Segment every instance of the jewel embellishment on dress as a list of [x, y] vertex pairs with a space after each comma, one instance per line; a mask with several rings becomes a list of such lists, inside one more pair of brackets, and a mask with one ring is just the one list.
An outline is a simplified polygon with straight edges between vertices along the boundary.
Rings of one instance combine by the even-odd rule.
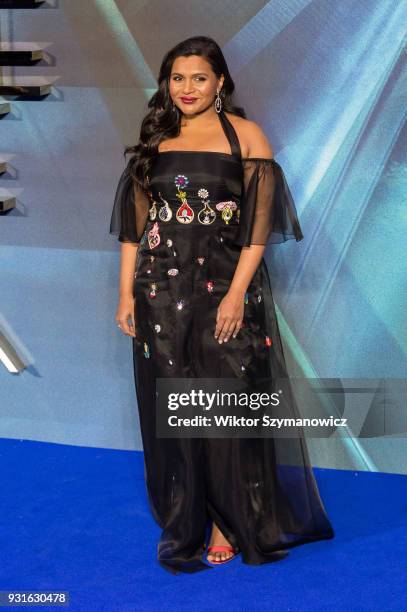
[[161, 207], [159, 211], [159, 217], [161, 221], [167, 222], [171, 219], [173, 214], [168, 202], [162, 197], [160, 192], [159, 191], [159, 196], [162, 201], [163, 203], [164, 201], [164, 206]]
[[156, 218], [157, 213], [157, 209], [155, 200], [153, 200], [152, 204], [149, 210], [149, 216], [150, 220], [155, 220]]
[[239, 224], [240, 220], [240, 208], [238, 208], [236, 212], [237, 221]]
[[185, 303], [186, 302], [182, 299], [180, 299], [179, 301], [178, 299], [176, 306], [177, 304], [177, 309], [180, 310], [182, 309]]
[[233, 215], [233, 211], [237, 209], [237, 204], [233, 201], [226, 201], [224, 202], [220, 202], [216, 205], [216, 209], [220, 211], [222, 211], [222, 218], [225, 222], [227, 225], [231, 219]]
[[204, 265], [203, 264], [205, 260], [205, 257], [197, 257], [197, 260], [200, 265]]
[[269, 336], [266, 336], [265, 339], [265, 344], [268, 348], [269, 347], [272, 345], [272, 341]]
[[199, 211], [198, 216], [198, 221], [204, 225], [208, 225], [214, 222], [216, 218], [216, 212], [210, 207], [208, 198], [209, 194], [206, 189], [203, 188], [198, 191], [198, 195], [203, 201], [203, 208]]
[[147, 342], [144, 342], [144, 357], [148, 358], [150, 357], [149, 348]]
[[213, 291], [214, 284], [213, 281], [207, 281], [206, 285], [207, 287], [208, 292], [210, 293], [214, 292]]
[[260, 295], [258, 295], [257, 300], [259, 303], [261, 302], [262, 298], [262, 296]]
[[177, 275], [179, 271], [179, 270], [175, 268], [172, 268], [167, 271], [167, 273], [168, 275], [173, 276]]
[[[167, 239], [166, 243], [169, 248], [173, 245], [173, 241], [171, 239]], [[177, 255], [177, 254], [175, 250], [173, 252], [174, 257], [175, 256]]]
[[161, 240], [159, 232], [159, 226], [158, 222], [155, 222], [152, 228], [148, 233], [148, 242], [150, 249], [152, 249], [156, 247], [160, 244], [160, 240]]
[[154, 327], [155, 330], [158, 334], [161, 330], [161, 325], [157, 324], [155, 324]]
[[[153, 261], [154, 263], [155, 257], [155, 256], [151, 255], [149, 259], [152, 265]], [[152, 269], [151, 271], [151, 269], [147, 269], [147, 274], [151, 274]]]
[[150, 284], [150, 288], [149, 297], [151, 298], [155, 298], [157, 293], [157, 284], [154, 282]]
[[244, 296], [244, 303], [247, 304], [248, 304], [248, 293], [246, 292]]
[[182, 202], [180, 206], [176, 212], [176, 217], [177, 221], [183, 224], [191, 223], [194, 217], [194, 212], [187, 202], [186, 196], [186, 192], [181, 190], [181, 188], [185, 187], [189, 182], [188, 178], [184, 175], [177, 175], [175, 178], [175, 185], [177, 186], [178, 192], [176, 196]]

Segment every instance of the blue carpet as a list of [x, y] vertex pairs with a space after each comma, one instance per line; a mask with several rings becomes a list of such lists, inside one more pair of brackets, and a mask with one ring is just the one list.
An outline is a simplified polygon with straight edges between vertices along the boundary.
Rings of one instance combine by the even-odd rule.
[[172, 576], [156, 563], [156, 546], [160, 533], [149, 512], [144, 485], [143, 458], [140, 452], [107, 450], [0, 438], [1, 513], [0, 530], [0, 590], [69, 590], [72, 611], [187, 610], [199, 611], [213, 608], [242, 610], [307, 611], [343, 610], [347, 611], [398, 610], [407, 609], [406, 574], [407, 540], [407, 477], [401, 475], [321, 469], [315, 470], [322, 497], [336, 533], [335, 539], [293, 548], [287, 558], [276, 563], [257, 566], [243, 565], [239, 556], [229, 564], [196, 574]]

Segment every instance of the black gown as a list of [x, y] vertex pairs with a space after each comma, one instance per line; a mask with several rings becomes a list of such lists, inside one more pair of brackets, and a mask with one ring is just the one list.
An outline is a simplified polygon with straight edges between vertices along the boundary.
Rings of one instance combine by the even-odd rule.
[[[135, 187], [127, 166], [119, 179], [109, 230], [120, 240], [139, 244], [134, 285], [137, 337], [133, 339], [134, 373], [144, 453], [146, 485], [151, 511], [162, 532], [158, 547], [158, 559], [161, 565], [173, 573], [211, 569], [202, 559], [212, 520], [241, 554], [243, 563], [258, 564], [283, 559], [291, 546], [333, 537], [334, 533], [320, 498], [304, 439], [297, 438], [160, 438], [156, 436], [156, 378], [228, 378], [238, 377], [250, 381], [260, 377], [288, 377], [266, 262], [262, 258], [245, 295], [244, 324], [235, 338], [221, 344], [214, 338], [217, 307], [229, 288], [243, 246], [274, 243], [303, 238], [294, 203], [281, 166], [272, 158], [242, 158], [238, 137], [228, 117], [222, 110], [218, 117], [231, 146], [231, 153], [200, 151], [165, 151], [157, 154], [150, 175], [150, 195]], [[289, 410], [296, 416], [297, 409], [293, 398]]]

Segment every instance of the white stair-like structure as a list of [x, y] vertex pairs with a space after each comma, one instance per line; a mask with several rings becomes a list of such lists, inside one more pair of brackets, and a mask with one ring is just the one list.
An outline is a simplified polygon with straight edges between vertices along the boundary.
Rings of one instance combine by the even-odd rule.
[[0, 42], [0, 66], [31, 65], [44, 59], [44, 49], [49, 46], [50, 43], [21, 42], [7, 42]]
[[40, 7], [44, 2], [46, 0], [0, 0], [0, 9], [27, 9], [31, 8], [35, 9]]
[[16, 198], [11, 193], [6, 190], [1, 190], [0, 188], [0, 213], [3, 213], [8, 211], [15, 207], [16, 203]]
[[[23, 102], [29, 100], [40, 100], [51, 93], [53, 84], [59, 77], [6, 75], [0, 69], [0, 96], [12, 96]], [[27, 66], [35, 65], [46, 57], [44, 51], [51, 43], [30, 42], [0, 41], [0, 67]], [[1, 176], [8, 171], [7, 153], [3, 151], [4, 158], [0, 158], [0, 216], [9, 212], [16, 206], [16, 197], [7, 189], [2, 189]], [[43, 6], [51, 8], [45, 0], [0, 0], [0, 19], [4, 11], [23, 9], [38, 9]], [[11, 106], [8, 100], [0, 97], [0, 120], [7, 120], [7, 116], [11, 111]]]
[[22, 97], [41, 97], [49, 94], [51, 91], [52, 84], [61, 77], [56, 76], [52, 77], [32, 76], [0, 76], [0, 95], [9, 95]]
[[5, 100], [0, 98], [0, 118], [3, 116], [7, 115], [10, 111], [11, 109], [10, 104], [9, 102]]

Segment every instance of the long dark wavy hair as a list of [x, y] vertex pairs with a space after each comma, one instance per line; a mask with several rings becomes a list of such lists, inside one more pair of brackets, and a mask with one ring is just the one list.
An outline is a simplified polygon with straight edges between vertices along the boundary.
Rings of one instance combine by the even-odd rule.
[[166, 53], [161, 65], [158, 78], [158, 88], [149, 101], [147, 107], [151, 109], [144, 118], [141, 125], [139, 142], [134, 146], [125, 146], [124, 155], [133, 154], [128, 163], [129, 172], [135, 180], [147, 191], [149, 190], [148, 178], [153, 158], [158, 152], [159, 143], [164, 140], [177, 137], [180, 133], [182, 112], [173, 103], [169, 93], [169, 80], [174, 60], [180, 56], [198, 55], [203, 57], [208, 61], [217, 77], [224, 75], [224, 82], [219, 94], [222, 101], [222, 110], [246, 118], [246, 114], [243, 108], [235, 106], [232, 101], [232, 97], [235, 87], [223, 54], [219, 46], [212, 38], [204, 36], [195, 36], [182, 41]]

